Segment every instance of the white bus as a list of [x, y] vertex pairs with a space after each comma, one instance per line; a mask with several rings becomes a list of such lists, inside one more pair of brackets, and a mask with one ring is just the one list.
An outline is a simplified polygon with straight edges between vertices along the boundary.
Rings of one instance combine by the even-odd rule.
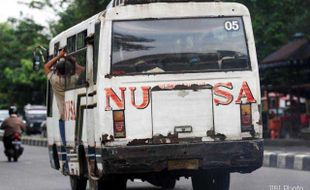
[[[72, 190], [85, 190], [88, 180], [92, 189], [126, 189], [126, 180], [131, 179], [142, 179], [162, 188], [173, 189], [177, 180], [181, 177], [191, 177], [194, 190], [229, 190], [230, 172], [249, 173], [261, 167], [263, 158], [262, 128], [260, 118], [260, 95], [259, 72], [249, 10], [241, 4], [208, 1], [164, 0], [114, 0], [104, 11], [61, 33], [51, 40], [49, 47], [49, 56], [54, 56], [61, 48], [66, 47], [68, 56], [74, 56], [78, 63], [86, 68], [75, 84], [66, 87], [65, 96], [65, 113], [66, 149], [62, 145], [58, 125], [59, 115], [55, 98], [51, 89], [48, 87], [48, 112], [47, 127], [50, 162], [52, 167], [59, 170], [70, 177]], [[69, 173], [63, 172], [64, 158], [69, 164]]]

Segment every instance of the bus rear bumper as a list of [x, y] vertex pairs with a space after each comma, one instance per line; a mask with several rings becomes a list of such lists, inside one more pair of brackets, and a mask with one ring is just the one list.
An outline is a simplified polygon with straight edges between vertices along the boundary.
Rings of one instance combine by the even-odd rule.
[[258, 140], [226, 141], [205, 142], [186, 144], [145, 145], [141, 146], [111, 147], [106, 147], [102, 149], [102, 160], [101, 160], [103, 172], [107, 175], [112, 174], [149, 173], [167, 171], [185, 171], [190, 172], [203, 169], [204, 170], [211, 170], [224, 169], [231, 172], [249, 173], [261, 167], [263, 160], [263, 139]]

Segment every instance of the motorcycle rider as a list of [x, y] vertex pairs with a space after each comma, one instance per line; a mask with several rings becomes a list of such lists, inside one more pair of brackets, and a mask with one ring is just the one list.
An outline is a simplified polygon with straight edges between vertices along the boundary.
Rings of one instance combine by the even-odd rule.
[[5, 150], [5, 154], [7, 155], [7, 151], [9, 150], [12, 145], [12, 141], [11, 143], [13, 137], [16, 133], [20, 135], [21, 135], [22, 131], [24, 131], [26, 127], [26, 126], [23, 122], [17, 115], [17, 110], [16, 106], [11, 106], [9, 109], [9, 117], [5, 119], [0, 127], [0, 129], [4, 129], [3, 142]]

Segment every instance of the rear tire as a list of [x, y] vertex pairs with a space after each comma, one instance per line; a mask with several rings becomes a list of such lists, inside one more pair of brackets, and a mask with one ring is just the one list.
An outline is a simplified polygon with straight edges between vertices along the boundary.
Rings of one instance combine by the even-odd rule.
[[176, 179], [172, 178], [165, 178], [167, 179], [163, 179], [161, 182], [161, 186], [162, 188], [167, 190], [172, 189], [174, 189], [176, 184]]
[[230, 182], [230, 173], [228, 172], [224, 172], [208, 173], [204, 171], [199, 173], [198, 173], [193, 176], [192, 177], [192, 182], [193, 190], [229, 190]]
[[98, 181], [89, 179], [90, 190], [126, 190], [126, 186], [127, 180], [125, 179], [107, 179]]
[[162, 187], [162, 189], [174, 189], [176, 184], [176, 178], [173, 176], [166, 174], [159, 174], [161, 175], [156, 175], [151, 177], [151, 178], [145, 180], [147, 181], [153, 185], [155, 186]]
[[112, 186], [111, 190], [116, 190], [114, 189], [121, 190], [126, 190], [127, 188], [126, 189], [127, 183], [127, 179], [115, 179], [117, 180], [112, 180]]
[[70, 179], [71, 189], [74, 190], [86, 190], [87, 180], [87, 179], [83, 177], [71, 176], [70, 175]]
[[103, 190], [103, 185], [101, 181], [97, 180], [89, 179], [89, 189], [92, 190]]

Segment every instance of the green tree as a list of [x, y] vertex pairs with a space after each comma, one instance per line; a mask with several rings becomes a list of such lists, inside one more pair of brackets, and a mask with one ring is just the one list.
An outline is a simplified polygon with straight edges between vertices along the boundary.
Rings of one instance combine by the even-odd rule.
[[[109, 4], [110, 0], [60, 0], [56, 3], [52, 4], [50, 0], [32, 0], [29, 4], [30, 7], [38, 9], [50, 8], [61, 18], [57, 21], [51, 22], [50, 25], [50, 29], [52, 34], [55, 35], [61, 32], [94, 15], [105, 9], [108, 4]], [[68, 5], [64, 11], [62, 11], [62, 8], [66, 6], [64, 5]]]
[[26, 18], [19, 19], [21, 20], [11, 19], [5, 23], [0, 23], [0, 81], [1, 79], [0, 88], [0, 108], [6, 108], [10, 105], [15, 104], [22, 108], [26, 103], [39, 104], [44, 104], [45, 86], [45, 78], [43, 72], [32, 72], [32, 50], [38, 45], [47, 45], [49, 36], [43, 33], [44, 27], [35, 23], [32, 19]]
[[59, 17], [60, 15], [60, 19], [58, 22], [52, 23], [51, 24], [51, 30], [52, 34], [57, 34], [80, 22], [96, 14], [105, 9], [108, 4], [111, 0], [75, 0], [69, 5], [65, 11], [58, 13]]
[[249, 8], [251, 14], [256, 45], [259, 60], [261, 60], [271, 53], [276, 50], [283, 45], [290, 41], [295, 33], [300, 32], [309, 35], [310, 31], [310, 1], [298, 0], [284, 0], [280, 1], [276, 0], [233, 0], [231, 1], [239, 2], [243, 4]]

